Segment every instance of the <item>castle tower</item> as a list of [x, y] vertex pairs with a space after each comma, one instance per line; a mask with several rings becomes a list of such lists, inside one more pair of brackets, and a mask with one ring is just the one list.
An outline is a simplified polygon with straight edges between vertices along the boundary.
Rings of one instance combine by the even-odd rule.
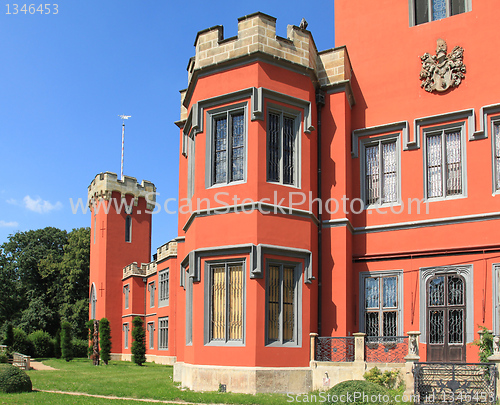
[[123, 268], [133, 262], [149, 262], [151, 250], [151, 230], [152, 220], [151, 216], [156, 197], [156, 188], [153, 183], [144, 180], [139, 184], [135, 178], [126, 176], [122, 180], [118, 180], [117, 175], [109, 172], [98, 174], [88, 187], [88, 203], [91, 210], [90, 281], [90, 302], [89, 319], [109, 318], [112, 342], [112, 352], [120, 352], [122, 335], [121, 330], [122, 323], [121, 319], [123, 303], [122, 279], [123, 273]]

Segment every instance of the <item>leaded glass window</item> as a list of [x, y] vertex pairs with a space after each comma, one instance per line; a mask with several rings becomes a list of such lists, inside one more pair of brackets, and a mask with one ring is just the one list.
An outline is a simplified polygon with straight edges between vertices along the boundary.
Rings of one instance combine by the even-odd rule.
[[365, 332], [367, 336], [396, 336], [398, 329], [398, 276], [392, 276], [369, 277], [364, 277], [364, 294]]
[[267, 343], [297, 343], [297, 293], [298, 283], [296, 271], [296, 266], [280, 264], [269, 264], [267, 271]]
[[130, 289], [129, 285], [125, 285], [123, 288], [124, 298], [124, 303], [125, 309], [128, 309], [129, 307], [129, 297]]
[[147, 326], [149, 342], [149, 349], [154, 349], [154, 322], [149, 322]]
[[397, 142], [395, 139], [387, 141], [378, 141], [364, 146], [364, 156], [365, 160], [364, 164], [365, 176], [364, 181], [365, 203], [368, 205], [390, 203], [394, 203], [398, 201], [398, 197], [399, 191]]
[[233, 111], [218, 115], [214, 118], [213, 125], [212, 166], [212, 184], [224, 184], [236, 181], [244, 180], [245, 154], [245, 115], [243, 111]]
[[158, 321], [158, 332], [159, 330], [158, 339], [158, 349], [163, 350], [167, 350], [168, 348], [168, 317], [163, 317], [165, 318], [159, 318]]
[[463, 183], [464, 181], [462, 155], [462, 134], [460, 130], [456, 130], [448, 132], [442, 131], [438, 133], [428, 134], [426, 137], [426, 161], [427, 198], [443, 198], [462, 195], [464, 191]]
[[496, 122], [493, 126], [494, 140], [494, 166], [495, 176], [494, 174], [495, 180], [495, 190], [500, 192], [500, 122]]
[[469, 5], [469, 0], [410, 0], [413, 1], [414, 19], [414, 24], [417, 25], [431, 21], [439, 20], [450, 16], [460, 14], [470, 10]]
[[233, 341], [243, 342], [243, 332], [244, 314], [243, 310], [244, 300], [244, 266], [243, 262], [232, 262], [228, 263], [214, 264], [210, 265], [210, 341], [224, 342]]
[[297, 151], [296, 118], [281, 112], [270, 112], [268, 113], [267, 150], [267, 181], [274, 182], [290, 185], [297, 185]]
[[158, 274], [158, 285], [159, 289], [158, 298], [158, 306], [164, 306], [168, 305], [169, 301], [169, 269], [161, 270]]
[[154, 307], [155, 305], [155, 292], [156, 288], [155, 286], [155, 282], [150, 282], [152, 283], [149, 283], [148, 287], [150, 298], [150, 308]]

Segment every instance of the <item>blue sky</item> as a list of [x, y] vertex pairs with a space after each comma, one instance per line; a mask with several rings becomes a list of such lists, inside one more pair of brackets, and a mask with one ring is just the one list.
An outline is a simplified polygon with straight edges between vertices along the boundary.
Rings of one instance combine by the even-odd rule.
[[[237, 18], [258, 11], [277, 17], [277, 34], [285, 37], [287, 24], [298, 25], [302, 17], [306, 18], [319, 51], [334, 47], [333, 0], [291, 1], [209, 1], [133, 0], [59, 0], [57, 15], [53, 14], [55, 7], [51, 6], [51, 14], [30, 13], [7, 14], [7, 1], [1, 5], [0, 22], [0, 174], [0, 243], [7, 241], [8, 234], [51, 226], [67, 230], [90, 225], [90, 214], [73, 214], [69, 198], [86, 201], [88, 186], [97, 173], [105, 171], [120, 172], [121, 124], [118, 114], [132, 115], [126, 126], [125, 155], [125, 175], [152, 181], [157, 187], [160, 201], [177, 197], [179, 134], [174, 122], [179, 119], [180, 103], [179, 90], [187, 87], [186, 67], [195, 50], [193, 44], [198, 31], [216, 25], [223, 25], [226, 38], [237, 34]], [[161, 212], [153, 216], [153, 250], [177, 235], [177, 217]], [[14, 3], [8, 3], [13, 13]], [[17, 2], [20, 11], [23, 3]]]

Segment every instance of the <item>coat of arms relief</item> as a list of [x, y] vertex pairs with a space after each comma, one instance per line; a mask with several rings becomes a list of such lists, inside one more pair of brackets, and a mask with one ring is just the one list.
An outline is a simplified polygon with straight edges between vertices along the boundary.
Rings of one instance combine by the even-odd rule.
[[420, 72], [421, 85], [426, 91], [431, 92], [435, 91], [440, 92], [446, 91], [451, 87], [455, 87], [459, 86], [466, 73], [466, 68], [463, 62], [463, 57], [464, 49], [459, 46], [455, 46], [450, 54], [447, 54], [447, 43], [442, 39], [438, 39], [437, 44], [436, 55], [431, 55], [427, 53], [420, 57], [422, 62], [422, 68]]

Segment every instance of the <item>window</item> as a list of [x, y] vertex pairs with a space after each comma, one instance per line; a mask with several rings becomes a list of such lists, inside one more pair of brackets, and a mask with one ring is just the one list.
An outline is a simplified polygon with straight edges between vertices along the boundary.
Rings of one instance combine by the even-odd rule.
[[267, 136], [267, 181], [272, 182], [289, 185], [298, 185], [298, 163], [297, 159], [298, 153], [297, 151], [298, 147], [298, 122], [297, 115], [293, 115], [280, 111], [268, 111]]
[[148, 286], [148, 290], [150, 295], [150, 308], [153, 308], [155, 304], [155, 282], [151, 282]]
[[125, 304], [125, 309], [128, 309], [129, 307], [129, 295], [130, 289], [129, 285], [127, 285], [123, 287], [123, 292], [125, 296], [124, 300]]
[[376, 140], [369, 139], [362, 142], [362, 176], [361, 180], [362, 188], [362, 199], [366, 206], [396, 203], [399, 201], [399, 192], [400, 188], [399, 175], [399, 145], [398, 138], [390, 137]]
[[159, 307], [165, 306], [169, 304], [169, 269], [166, 269], [159, 272], [159, 277], [158, 281], [159, 285], [158, 304]]
[[124, 325], [123, 323], [124, 341], [124, 348], [127, 349], [128, 349], [129, 344], [128, 340], [129, 336], [129, 325], [130, 324], [126, 323]]
[[94, 245], [96, 241], [96, 231], [97, 233], [96, 224], [96, 215], [94, 212], [94, 219], [93, 236], [93, 241]]
[[244, 329], [244, 262], [228, 262], [224, 263], [210, 264], [208, 268], [209, 276], [209, 309], [208, 330], [209, 332], [208, 341], [216, 343], [223, 343], [232, 342], [243, 343]]
[[96, 300], [97, 302], [95, 288], [94, 282], [91, 287], [90, 300], [90, 305], [91, 319], [96, 319]]
[[148, 333], [149, 337], [149, 349], [154, 349], [154, 322], [149, 322], [147, 326]]
[[500, 192], [500, 120], [493, 123], [494, 150], [494, 188], [496, 192]]
[[270, 263], [267, 269], [267, 292], [266, 296], [267, 306], [267, 328], [266, 333], [267, 339], [267, 344], [298, 344], [298, 297], [299, 273], [295, 264], [280, 264]]
[[444, 198], [464, 195], [465, 172], [463, 163], [464, 157], [462, 134], [462, 129], [453, 128], [436, 132], [430, 132], [425, 134], [426, 150], [425, 154], [426, 160], [426, 198]]
[[187, 144], [188, 156], [188, 169], [187, 198], [191, 199], [194, 194], [195, 176], [195, 136], [194, 134], [191, 136], [187, 136], [186, 140]]
[[125, 225], [125, 241], [127, 242], [131, 242], [132, 230], [132, 219], [130, 215], [127, 215]]
[[210, 114], [211, 120], [211, 135], [208, 140], [212, 143], [209, 146], [211, 167], [209, 168], [210, 172], [210, 179], [209, 186], [216, 185], [221, 185], [244, 180], [245, 176], [245, 110], [241, 108], [237, 108], [220, 112], [215, 112]]
[[369, 277], [365, 278], [364, 294], [365, 298], [365, 331], [367, 336], [397, 336], [397, 321], [398, 315], [397, 311], [398, 303], [397, 295], [398, 285], [396, 276], [388, 276], [384, 277]]
[[163, 317], [165, 318], [160, 318], [158, 319], [159, 327], [158, 348], [158, 349], [163, 350], [167, 350], [168, 348], [168, 317]]
[[411, 0], [413, 17], [413, 24], [416, 25], [422, 24], [431, 21], [439, 20], [448, 17], [470, 11], [470, 7], [469, 0]]

